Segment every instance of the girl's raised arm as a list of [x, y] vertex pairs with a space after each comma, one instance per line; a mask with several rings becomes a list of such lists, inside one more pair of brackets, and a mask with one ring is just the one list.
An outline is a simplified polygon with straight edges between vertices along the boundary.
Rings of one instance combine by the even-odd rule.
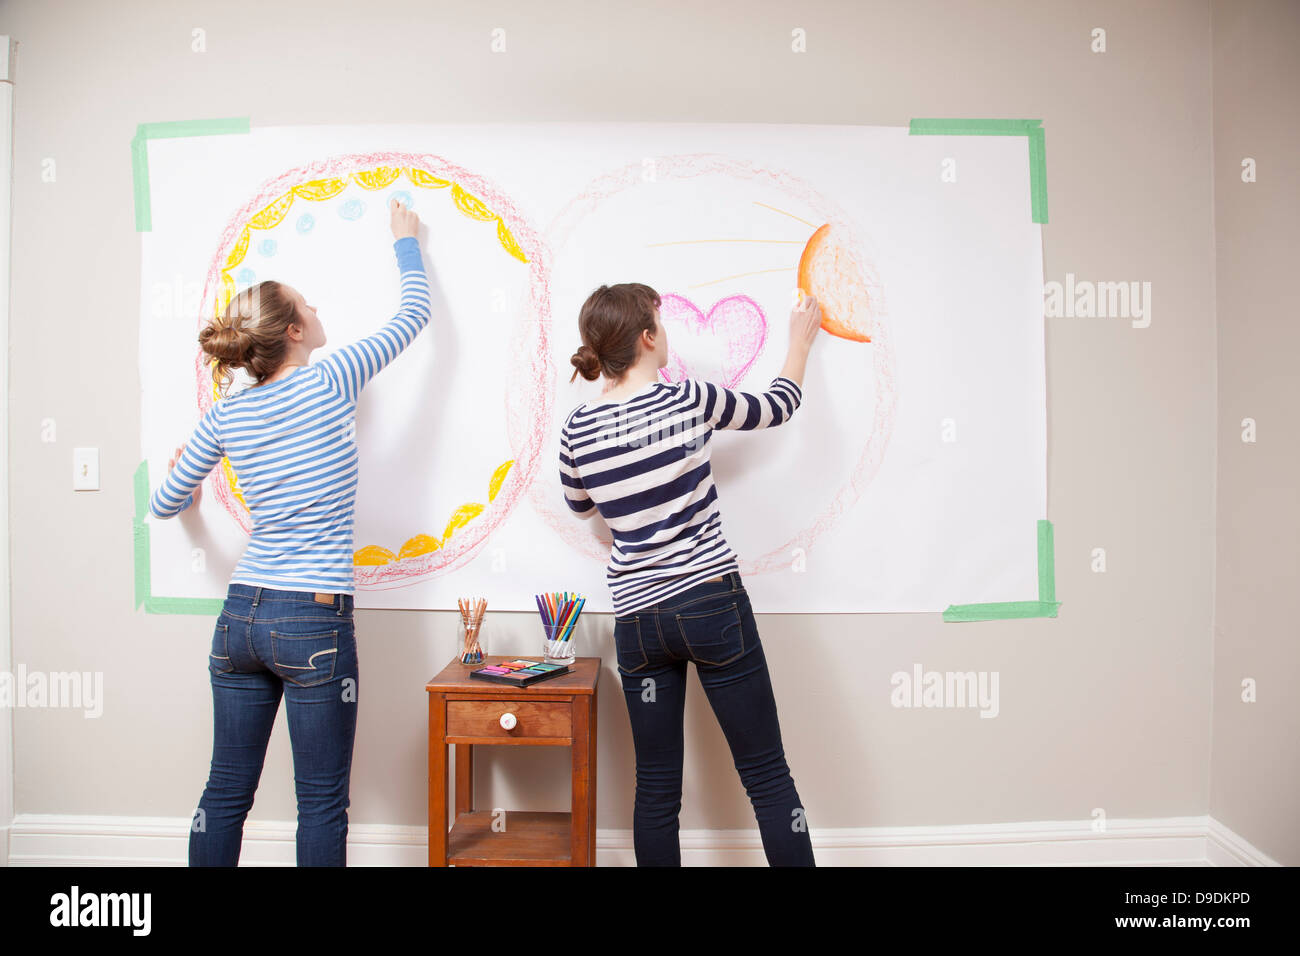
[[348, 400], [355, 402], [360, 391], [375, 375], [395, 359], [428, 323], [431, 312], [430, 289], [416, 233], [418, 218], [416, 214], [404, 208], [398, 200], [392, 200], [392, 227], [395, 238], [394, 247], [400, 271], [401, 302], [398, 312], [378, 331], [329, 355], [319, 363], [327, 381]]

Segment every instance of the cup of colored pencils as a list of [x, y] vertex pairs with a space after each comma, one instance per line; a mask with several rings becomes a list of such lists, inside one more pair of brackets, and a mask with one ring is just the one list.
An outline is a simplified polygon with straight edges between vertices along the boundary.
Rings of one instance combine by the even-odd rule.
[[544, 644], [543, 655], [544, 663], [573, 664], [576, 658], [576, 645], [573, 639], [574, 630], [586, 598], [575, 592], [547, 592], [535, 596], [544, 631]]
[[484, 657], [484, 652], [480, 642], [480, 628], [486, 605], [486, 599], [466, 598], [458, 598], [461, 616], [463, 637], [463, 650], [460, 662], [467, 664], [482, 664]]

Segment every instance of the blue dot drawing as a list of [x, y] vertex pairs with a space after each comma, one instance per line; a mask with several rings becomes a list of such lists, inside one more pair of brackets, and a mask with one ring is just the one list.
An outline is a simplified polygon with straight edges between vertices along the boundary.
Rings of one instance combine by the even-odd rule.
[[270, 257], [275, 255], [277, 250], [277, 240], [270, 238], [265, 238], [259, 243], [258, 248], [259, 253], [265, 257]]
[[401, 202], [406, 209], [413, 209], [413, 200], [409, 192], [405, 190], [398, 190], [389, 194], [387, 206], [391, 207], [391, 201], [395, 199]]
[[315, 221], [313, 216], [309, 213], [304, 213], [296, 219], [295, 228], [299, 234], [305, 234], [311, 231], [314, 227]]
[[341, 218], [354, 221], [359, 219], [365, 214], [365, 203], [358, 199], [353, 199], [345, 202], [340, 205], [338, 211]]
[[256, 273], [251, 268], [243, 267], [236, 275], [237, 284], [245, 286], [250, 286], [256, 282]]

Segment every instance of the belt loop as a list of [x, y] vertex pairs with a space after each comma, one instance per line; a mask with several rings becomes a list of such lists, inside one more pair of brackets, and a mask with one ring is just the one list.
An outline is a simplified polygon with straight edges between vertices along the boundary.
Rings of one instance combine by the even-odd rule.
[[341, 594], [336, 595], [336, 605], [337, 607], [336, 614], [337, 618], [342, 616], [343, 606], [345, 595], [340, 593]]
[[252, 607], [257, 607], [260, 596], [262, 589], [260, 586], [255, 588], [252, 603]]

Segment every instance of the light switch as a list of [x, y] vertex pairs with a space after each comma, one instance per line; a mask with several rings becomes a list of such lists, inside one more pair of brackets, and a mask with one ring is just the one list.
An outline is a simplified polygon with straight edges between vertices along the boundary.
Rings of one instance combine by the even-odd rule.
[[98, 448], [74, 448], [74, 490], [100, 490], [99, 475], [99, 453]]

